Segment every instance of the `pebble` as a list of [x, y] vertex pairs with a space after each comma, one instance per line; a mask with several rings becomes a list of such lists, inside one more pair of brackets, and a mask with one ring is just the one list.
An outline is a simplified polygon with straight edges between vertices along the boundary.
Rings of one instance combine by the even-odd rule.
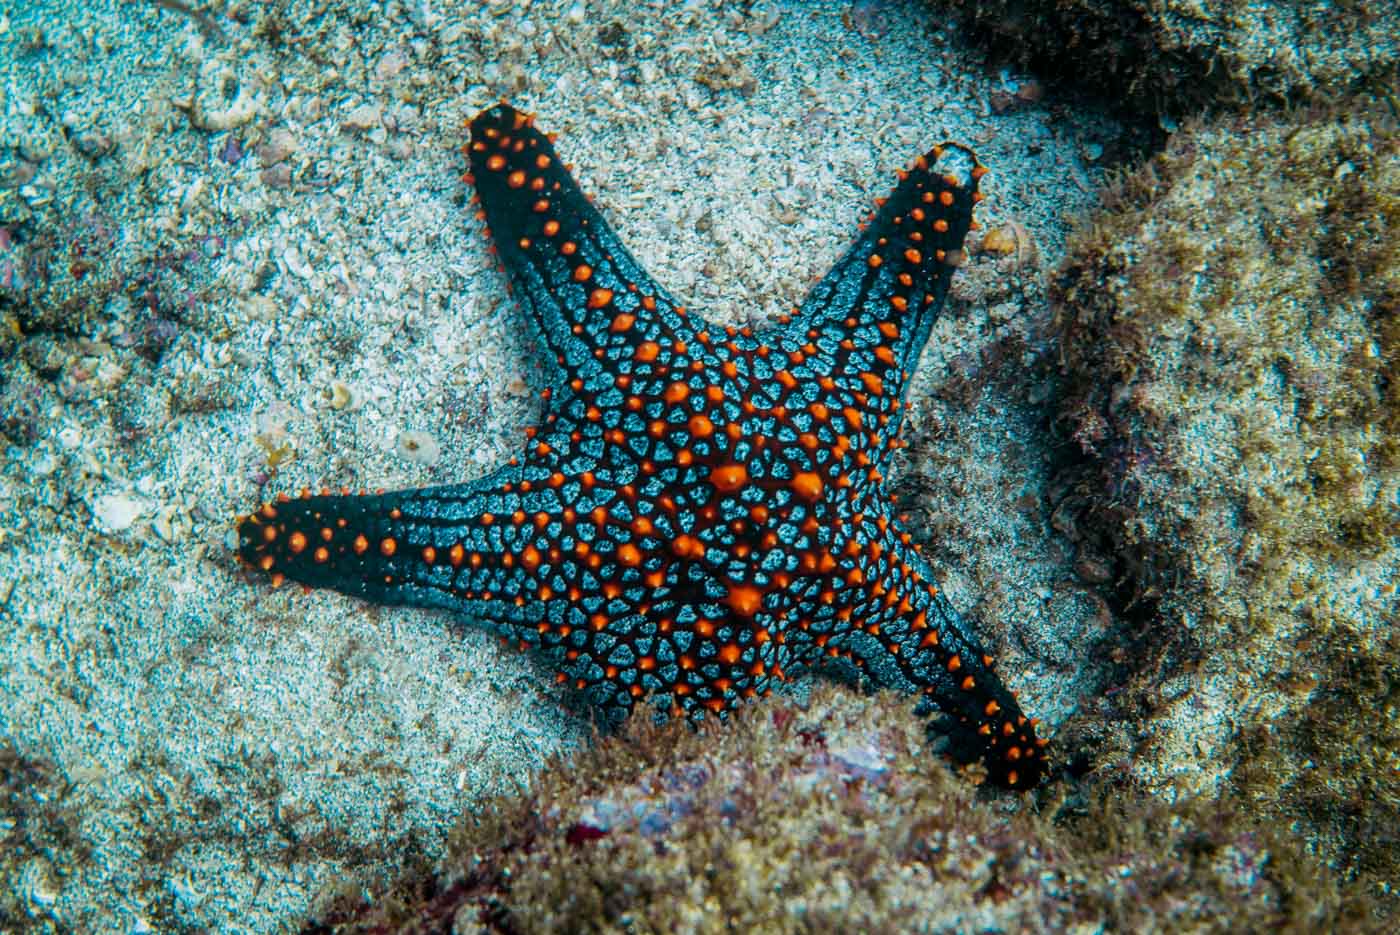
[[280, 128], [273, 131], [268, 138], [257, 150], [258, 159], [263, 167], [270, 167], [284, 160], [298, 149], [297, 138], [287, 129]]
[[332, 409], [339, 411], [349, 409], [358, 408], [359, 402], [359, 396], [350, 385], [335, 379], [331, 384], [329, 392], [329, 403]]
[[291, 168], [284, 163], [279, 163], [262, 170], [259, 177], [262, 184], [270, 188], [282, 189], [288, 187], [291, 182]]
[[59, 892], [47, 863], [41, 858], [36, 857], [28, 861], [20, 868], [16, 888], [23, 896], [31, 915], [46, 916], [58, 900]]
[[289, 247], [284, 251], [282, 258], [288, 270], [301, 279], [310, 279], [313, 274], [311, 267], [303, 258], [299, 250], [295, 247]]
[[379, 125], [380, 121], [380, 109], [372, 104], [362, 104], [351, 111], [342, 122], [342, 127], [348, 129], [366, 130]]
[[95, 518], [108, 532], [122, 532], [129, 529], [144, 511], [145, 504], [128, 494], [105, 494], [96, 498], [92, 504], [92, 510]]
[[107, 134], [100, 132], [93, 131], [80, 133], [73, 138], [73, 144], [77, 150], [89, 159], [96, 160], [114, 151], [116, 147], [114, 140]]
[[36, 446], [28, 466], [33, 477], [48, 477], [58, 470], [61, 462], [57, 455], [47, 444]]

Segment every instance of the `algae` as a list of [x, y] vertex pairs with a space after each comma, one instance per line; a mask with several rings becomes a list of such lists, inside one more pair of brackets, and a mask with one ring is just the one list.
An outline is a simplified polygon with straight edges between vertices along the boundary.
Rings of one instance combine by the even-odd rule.
[[1061, 930], [1152, 931], [1302, 929], [1307, 926], [1380, 931], [1359, 888], [1343, 886], [1288, 840], [1232, 802], [1181, 801], [1172, 806], [1104, 781], [1042, 791], [1038, 797], [992, 797], [959, 778], [932, 756], [923, 725], [907, 701], [888, 694], [862, 697], [830, 685], [819, 687], [805, 705], [781, 698], [750, 705], [722, 725], [652, 724], [634, 717], [623, 734], [549, 766], [518, 793], [497, 797], [459, 823], [438, 876], [410, 872], [365, 894], [351, 887], [323, 905], [307, 931], [627, 932]]
[[[1400, 236], [1400, 133], [1388, 112], [1352, 103], [1194, 122], [1148, 164], [1118, 183], [1102, 212], [1081, 230], [1057, 288], [1068, 389], [1063, 414], [1085, 457], [1076, 483], [1121, 495], [1091, 501], [1078, 520], [1113, 551], [1135, 557], [1139, 578], [1170, 580], [1157, 609], [1157, 633], [1190, 645], [1193, 663], [1161, 666], [1137, 659], [1124, 702], [1139, 707], [1135, 730], [1110, 743], [1148, 787], [1237, 796], [1257, 816], [1294, 829], [1300, 841], [1345, 874], [1370, 880], [1384, 893], [1400, 866], [1390, 829], [1400, 823], [1400, 724], [1395, 716], [1400, 649], [1394, 630], [1400, 551], [1400, 474], [1396, 461]], [[1188, 687], [1168, 697], [1161, 686], [1180, 676]]]
[[1128, 110], [1174, 115], [1190, 114], [1207, 105], [1270, 102], [1373, 88], [1390, 95], [1400, 59], [1396, 6], [1370, 0], [1324, 3], [1313, 0], [1282, 0], [1267, 4], [1234, 0], [944, 0], [929, 5], [948, 9], [978, 41], [1000, 56], [1058, 83], [1085, 87]]

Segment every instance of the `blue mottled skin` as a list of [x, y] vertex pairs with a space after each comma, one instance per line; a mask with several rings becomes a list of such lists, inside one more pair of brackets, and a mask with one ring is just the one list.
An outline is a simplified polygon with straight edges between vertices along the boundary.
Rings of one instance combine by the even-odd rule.
[[937, 147], [908, 170], [851, 247], [796, 312], [770, 331], [713, 327], [677, 305], [638, 265], [583, 194], [533, 119], [502, 103], [475, 117], [466, 151], [484, 219], [519, 303], [537, 330], [552, 366], [544, 418], [518, 459], [471, 483], [371, 495], [305, 495], [268, 504], [240, 522], [241, 556], [277, 582], [289, 579], [379, 602], [448, 608], [539, 651], [608, 723], [620, 722], [643, 697], [672, 714], [720, 713], [782, 681], [824, 664], [856, 669], [878, 685], [921, 693], [929, 710], [941, 710], [950, 753], [961, 762], [980, 761], [995, 784], [1029, 789], [1044, 772], [1043, 743], [968, 628], [934, 584], [931, 571], [893, 515], [884, 480], [900, 426], [907, 378], [945, 301], [956, 255], [971, 224], [981, 166], [961, 147]]

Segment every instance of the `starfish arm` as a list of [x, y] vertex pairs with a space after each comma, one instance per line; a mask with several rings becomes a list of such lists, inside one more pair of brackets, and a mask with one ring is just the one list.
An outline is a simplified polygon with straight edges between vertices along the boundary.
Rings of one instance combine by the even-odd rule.
[[[788, 333], [804, 334], [833, 359], [832, 373], [841, 396], [861, 412], [863, 435], [890, 439], [898, 432], [904, 388], [945, 301], [956, 260], [972, 223], [973, 206], [980, 198], [976, 185], [985, 172], [969, 149], [946, 143], [916, 160], [887, 199], [880, 200], [856, 241], [808, 296]], [[959, 177], [953, 165], [957, 163], [968, 164]]]
[[848, 625], [831, 642], [841, 655], [851, 657], [877, 685], [924, 694], [923, 713], [936, 710], [945, 715], [938, 731], [949, 739], [948, 754], [958, 762], [982, 761], [992, 782], [1008, 788], [1032, 788], [1038, 783], [1045, 766], [1043, 749], [1047, 741], [1036, 738], [1036, 722], [1024, 715], [1018, 702], [994, 671], [993, 661], [946, 598], [930, 581], [930, 571], [921, 557], [905, 541], [902, 548], [887, 536], [882, 548], [870, 548], [850, 567], [862, 570], [858, 580], [865, 593], [852, 607]]
[[605, 724], [621, 723], [639, 697], [667, 692], [689, 676], [672, 640], [658, 639], [656, 622], [645, 619], [646, 598], [658, 581], [627, 534], [650, 526], [633, 519], [631, 529], [618, 525], [616, 513], [600, 504], [617, 501], [617, 491], [598, 480], [609, 475], [596, 460], [564, 449], [565, 434], [545, 434], [525, 465], [512, 464], [474, 483], [362, 495], [323, 493], [280, 498], [239, 520], [240, 555], [247, 566], [267, 574], [276, 586], [288, 580], [310, 587], [328, 588], [378, 603], [448, 609], [480, 621], [521, 647], [540, 650], [561, 684], [566, 682]]
[[276, 585], [288, 579], [311, 587], [329, 588], [379, 603], [449, 608], [496, 622], [507, 635], [519, 636], [512, 628], [529, 624], [538, 611], [524, 612], [518, 605], [527, 597], [533, 602], [538, 594], [537, 572], [543, 559], [537, 549], [538, 528], [533, 517], [543, 517], [540, 528], [554, 521], [563, 511], [560, 494], [546, 482], [534, 487], [526, 478], [541, 474], [528, 466], [510, 465], [474, 483], [369, 494], [303, 493], [298, 497], [280, 497], [239, 521], [240, 558], [249, 566], [267, 574]]
[[471, 140], [466, 150], [483, 217], [516, 296], [556, 361], [560, 382], [573, 382], [577, 390], [606, 390], [607, 364], [628, 365], [639, 353], [644, 360], [680, 342], [693, 342], [695, 332], [684, 313], [637, 263], [579, 187], [546, 135], [534, 127], [532, 118], [503, 103], [481, 112], [470, 124]]

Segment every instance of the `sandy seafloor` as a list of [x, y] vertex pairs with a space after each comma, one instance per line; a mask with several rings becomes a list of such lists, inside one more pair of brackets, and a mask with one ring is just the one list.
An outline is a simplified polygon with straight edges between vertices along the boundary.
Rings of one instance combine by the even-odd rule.
[[1054, 726], [1107, 686], [1089, 648], [1108, 621], [1105, 606], [1080, 580], [1047, 506], [1046, 386], [1037, 376], [959, 392], [1000, 349], [1014, 348], [1013, 372], [1047, 373], [1045, 274], [1059, 259], [1068, 222], [1092, 207], [1102, 154], [1118, 145], [1115, 125], [989, 67], [918, 3], [629, 4], [588, 2], [218, 3], [217, 33], [154, 3], [32, 1], [0, 4], [0, 137], [7, 225], [52, 241], [62, 260], [46, 309], [13, 308], [24, 270], [0, 266], [13, 315], [43, 319], [8, 360], [0, 493], [0, 744], [47, 770], [66, 823], [64, 844], [27, 855], [1, 883], [37, 930], [276, 930], [294, 926], [322, 892], [350, 874], [437, 852], [446, 826], [484, 793], [518, 783], [550, 753], [587, 742], [588, 732], [533, 661], [440, 613], [374, 607], [330, 593], [271, 589], [240, 571], [231, 548], [232, 518], [274, 493], [309, 486], [414, 486], [473, 478], [511, 454], [537, 409], [531, 341], [467, 207], [460, 147], [465, 120], [502, 96], [535, 113], [635, 254], [686, 305], [722, 323], [764, 322], [795, 304], [838, 255], [897, 168], [941, 138], [970, 142], [991, 169], [981, 221], [1001, 238], [999, 250], [974, 250], [911, 387], [918, 522], [953, 602], [976, 621], [1026, 708]]

